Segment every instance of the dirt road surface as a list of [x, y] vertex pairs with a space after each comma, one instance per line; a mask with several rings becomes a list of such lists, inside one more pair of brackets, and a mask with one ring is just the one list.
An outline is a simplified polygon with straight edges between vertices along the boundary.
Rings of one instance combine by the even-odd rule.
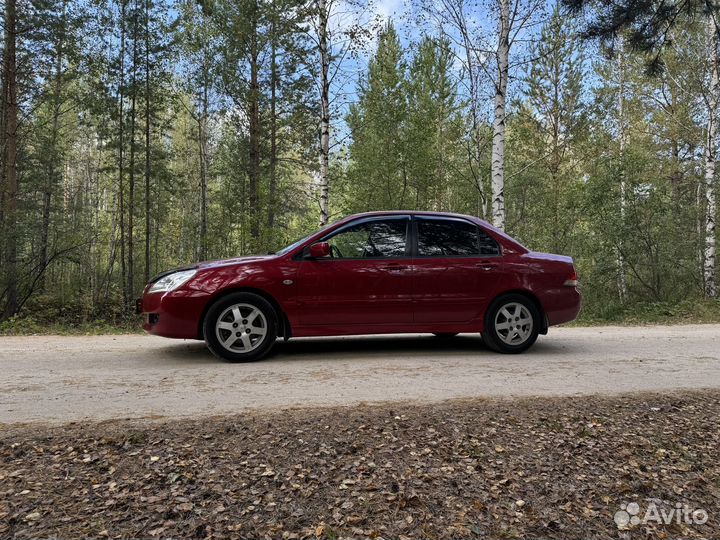
[[465, 335], [447, 340], [421, 335], [305, 339], [279, 343], [271, 357], [257, 363], [229, 364], [212, 357], [202, 342], [170, 340], [143, 335], [68, 337], [54, 336], [0, 337], [0, 423], [44, 422], [57, 423], [90, 419], [181, 417], [237, 413], [251, 409], [344, 405], [390, 401], [430, 402], [456, 398], [534, 396], [564, 396], [708, 388], [720, 388], [720, 325], [693, 325], [670, 327], [637, 327], [551, 328], [549, 336], [541, 336], [534, 348], [522, 355], [502, 355], [487, 350], [479, 336]]

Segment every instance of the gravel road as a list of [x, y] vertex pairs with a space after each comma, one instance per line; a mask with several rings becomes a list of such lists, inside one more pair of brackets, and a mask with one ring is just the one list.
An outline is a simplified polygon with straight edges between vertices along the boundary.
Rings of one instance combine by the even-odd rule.
[[251, 364], [224, 364], [209, 353], [202, 342], [170, 340], [143, 335], [61, 337], [57, 336], [0, 337], [0, 423], [44, 422], [57, 423], [91, 419], [183, 417], [234, 413], [249, 409], [339, 405], [402, 400], [424, 402], [473, 397], [562, 396], [708, 388], [720, 388], [720, 325], [692, 325], [668, 327], [630, 327], [554, 328], [527, 353], [520, 355], [501, 355], [488, 350], [477, 335], [464, 335], [447, 340], [421, 335], [305, 339], [279, 342], [271, 358]]

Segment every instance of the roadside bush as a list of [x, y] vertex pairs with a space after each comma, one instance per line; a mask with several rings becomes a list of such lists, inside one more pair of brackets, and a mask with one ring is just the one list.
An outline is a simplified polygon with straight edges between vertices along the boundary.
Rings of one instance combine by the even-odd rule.
[[19, 314], [0, 323], [0, 334], [9, 335], [83, 333], [97, 334], [102, 333], [119, 333], [140, 331], [140, 321], [138, 316], [129, 313], [123, 307], [121, 300], [114, 298], [102, 302], [94, 303], [87, 296], [78, 296], [66, 299], [44, 293], [30, 299]]

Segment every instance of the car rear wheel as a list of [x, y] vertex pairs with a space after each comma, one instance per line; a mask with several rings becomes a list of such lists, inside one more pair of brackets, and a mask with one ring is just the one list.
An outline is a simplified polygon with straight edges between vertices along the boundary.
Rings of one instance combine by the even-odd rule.
[[482, 335], [484, 342], [493, 350], [504, 353], [519, 353], [526, 350], [535, 343], [539, 332], [541, 316], [535, 304], [526, 297], [519, 294], [509, 294], [500, 297], [494, 301], [486, 312], [485, 323], [485, 328]]
[[239, 292], [225, 296], [216, 301], [209, 309], [204, 322], [204, 334], [206, 343], [211, 352], [220, 358], [233, 362], [244, 362], [258, 360], [269, 352], [277, 338], [277, 323], [275, 311], [270, 303], [259, 295]]

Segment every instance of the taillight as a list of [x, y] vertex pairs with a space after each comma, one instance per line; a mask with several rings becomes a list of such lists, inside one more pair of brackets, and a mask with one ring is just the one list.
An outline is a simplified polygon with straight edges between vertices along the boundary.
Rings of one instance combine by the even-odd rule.
[[578, 285], [578, 278], [576, 270], [573, 267], [572, 271], [568, 277], [563, 284], [564, 286], [568, 286], [575, 287]]

